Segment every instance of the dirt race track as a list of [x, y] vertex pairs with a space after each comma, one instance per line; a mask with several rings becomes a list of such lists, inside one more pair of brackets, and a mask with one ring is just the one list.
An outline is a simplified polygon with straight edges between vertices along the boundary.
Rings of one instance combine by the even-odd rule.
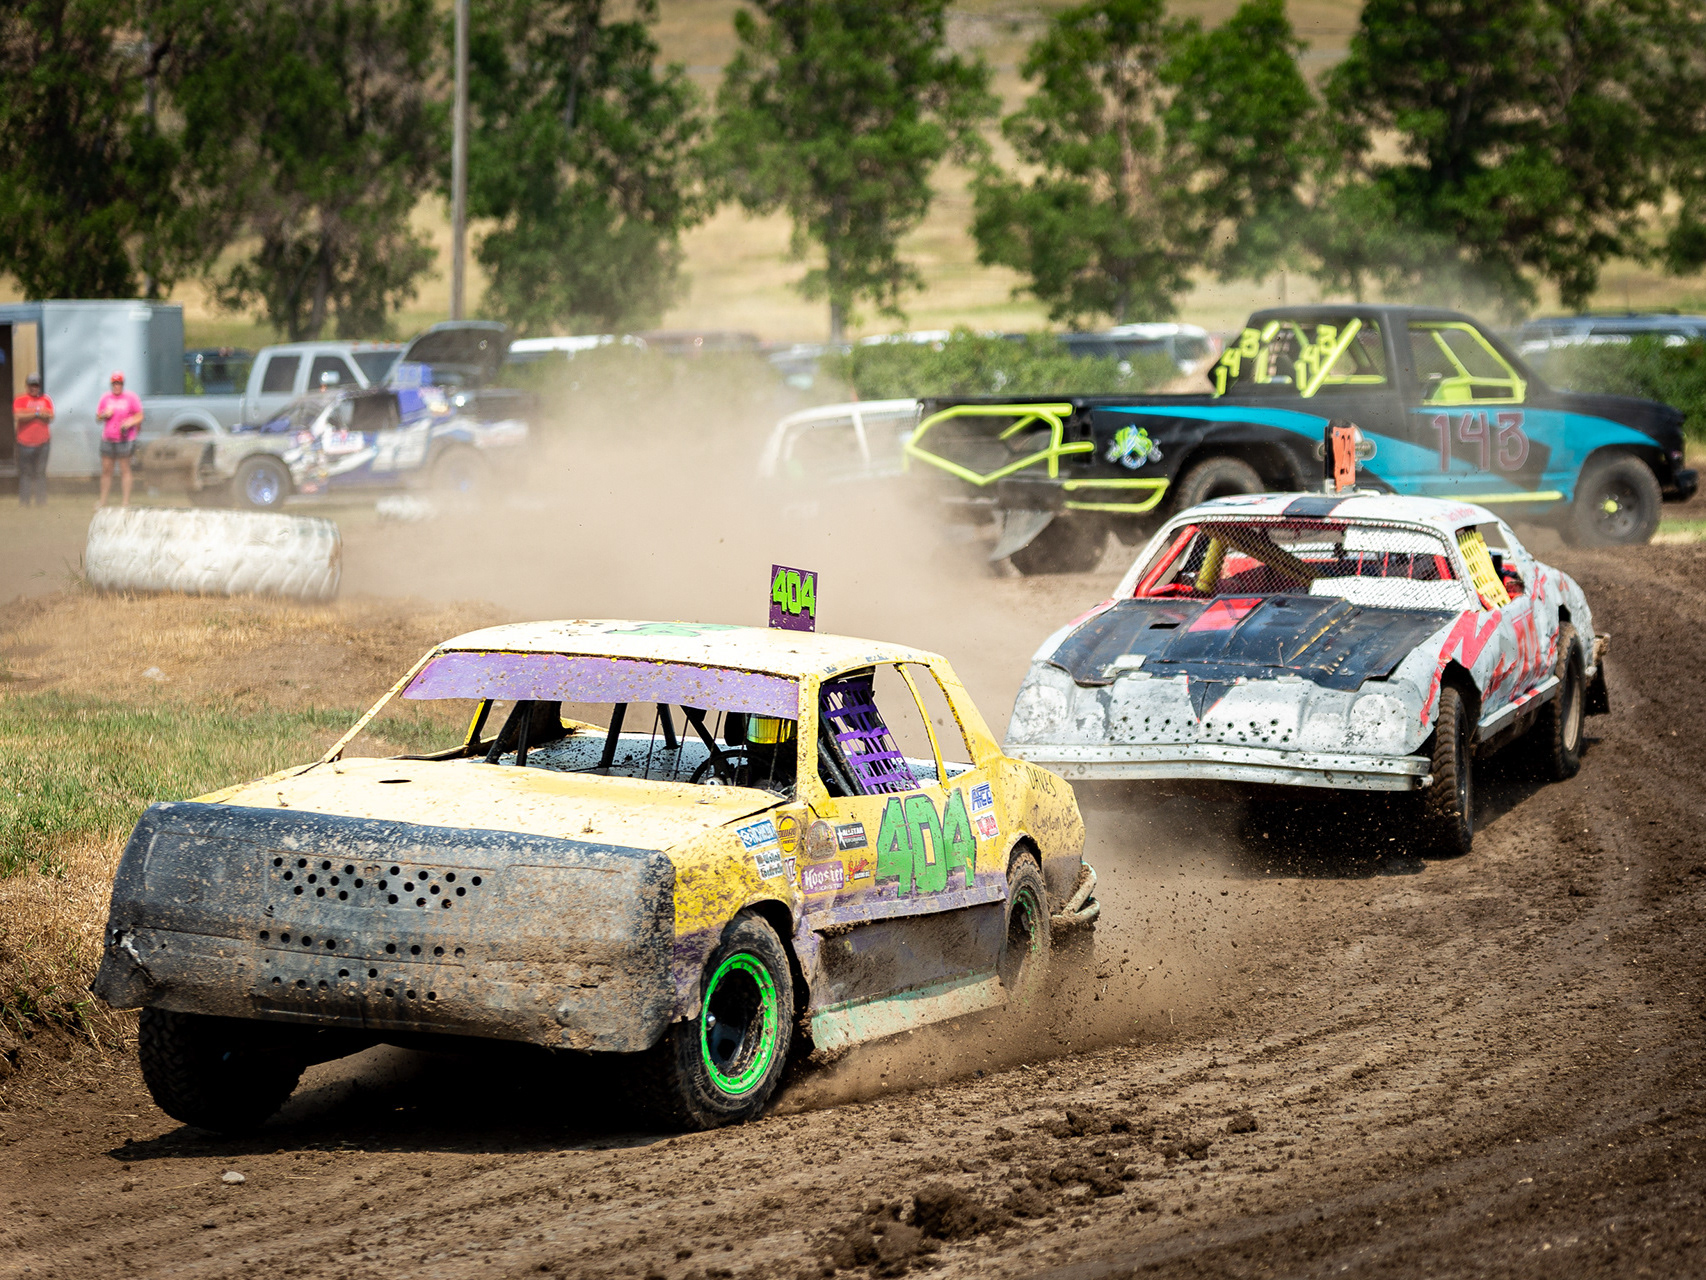
[[[1406, 849], [1401, 820], [1305, 840], [1226, 793], [1107, 792], [1085, 802], [1107, 908], [1094, 959], [1063, 985], [1049, 1024], [1016, 1029], [998, 1018], [915, 1034], [797, 1074], [766, 1119], [744, 1128], [674, 1137], [636, 1130], [600, 1082], [554, 1074], [528, 1061], [437, 1059], [385, 1049], [313, 1069], [285, 1113], [252, 1142], [215, 1141], [170, 1122], [151, 1106], [130, 1056], [86, 1066], [0, 1115], [0, 1276], [347, 1277], [783, 1277], [858, 1274], [1125, 1276], [1677, 1276], [1706, 1274], [1706, 926], [1706, 791], [1706, 551], [1684, 546], [1611, 553], [1550, 553], [1580, 579], [1614, 643], [1609, 676], [1614, 714], [1589, 722], [1590, 746], [1577, 779], [1543, 788], [1497, 766], [1483, 771], [1476, 852], [1457, 861], [1421, 860]], [[1017, 657], [1060, 618], [1059, 587], [1007, 582], [1016, 600], [1034, 599]]]

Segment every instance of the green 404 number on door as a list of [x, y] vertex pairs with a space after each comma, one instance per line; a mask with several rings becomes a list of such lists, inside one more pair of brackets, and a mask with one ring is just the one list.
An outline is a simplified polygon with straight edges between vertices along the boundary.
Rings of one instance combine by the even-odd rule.
[[974, 884], [976, 843], [962, 791], [952, 790], [940, 815], [929, 795], [917, 794], [889, 798], [880, 822], [877, 840], [878, 857], [876, 879], [898, 878], [898, 895], [907, 897], [914, 892], [939, 892], [947, 887], [950, 873], [963, 870], [963, 885], [968, 888]]

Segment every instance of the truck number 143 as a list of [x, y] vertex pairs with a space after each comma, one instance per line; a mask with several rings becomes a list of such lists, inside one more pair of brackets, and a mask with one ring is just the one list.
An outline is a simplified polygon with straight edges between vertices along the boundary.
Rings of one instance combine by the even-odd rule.
[[1487, 412], [1465, 413], [1454, 422], [1448, 414], [1438, 414], [1431, 420], [1438, 435], [1439, 471], [1450, 471], [1454, 442], [1479, 446], [1479, 470], [1492, 470], [1495, 462], [1501, 471], [1517, 471], [1523, 467], [1529, 455], [1529, 441], [1523, 429], [1524, 416], [1520, 411], [1498, 412], [1490, 423]]

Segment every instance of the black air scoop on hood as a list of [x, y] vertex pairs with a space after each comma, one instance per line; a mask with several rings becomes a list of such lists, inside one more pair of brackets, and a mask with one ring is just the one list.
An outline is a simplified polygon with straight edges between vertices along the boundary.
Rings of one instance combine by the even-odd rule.
[[1260, 597], [1222, 597], [1211, 600], [1134, 599], [1121, 601], [1078, 627], [1049, 659], [1081, 685], [1108, 685], [1114, 680], [1113, 662], [1124, 655], [1144, 655], [1142, 670], [1157, 676], [1185, 674], [1197, 680], [1230, 681], [1241, 676], [1255, 680], [1293, 673], [1329, 688], [1354, 691], [1367, 679], [1387, 676], [1419, 643], [1457, 617], [1456, 611], [1366, 607], [1329, 597], [1281, 595]]

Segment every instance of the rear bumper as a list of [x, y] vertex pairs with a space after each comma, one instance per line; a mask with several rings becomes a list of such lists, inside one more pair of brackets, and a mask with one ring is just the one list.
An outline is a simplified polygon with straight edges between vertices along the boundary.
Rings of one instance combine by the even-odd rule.
[[659, 852], [493, 831], [455, 829], [300, 812], [188, 803], [153, 806], [132, 834], [117, 876], [95, 993], [116, 1008], [145, 1007], [384, 1033], [435, 1033], [527, 1041], [548, 1047], [631, 1052], [654, 1044], [673, 1016], [673, 865]]
[[1355, 790], [1414, 791], [1432, 785], [1429, 760], [1415, 756], [1375, 756], [1305, 752], [1205, 743], [1133, 745], [1022, 744], [1009, 742], [1003, 747], [1007, 754], [1046, 768], [1070, 780], [1197, 779]]

